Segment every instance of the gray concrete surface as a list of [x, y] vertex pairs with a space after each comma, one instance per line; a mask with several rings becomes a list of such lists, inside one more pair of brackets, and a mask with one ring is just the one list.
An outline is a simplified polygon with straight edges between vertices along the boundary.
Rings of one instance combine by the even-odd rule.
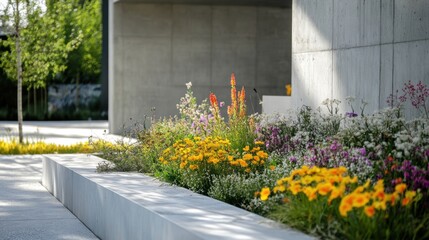
[[[292, 8], [293, 15], [292, 38], [292, 82], [294, 105], [299, 106], [303, 104], [311, 106], [319, 106], [324, 98], [336, 98], [342, 100], [340, 108], [343, 112], [351, 110], [344, 98], [348, 96], [354, 96], [358, 99], [363, 99], [370, 104], [366, 107], [367, 113], [387, 106], [386, 98], [398, 89], [400, 93], [404, 83], [410, 80], [415, 83], [422, 81], [429, 86], [429, 2], [425, 0], [375, 0], [371, 1], [349, 0], [318, 1], [314, 0], [294, 0]], [[414, 116], [418, 114], [409, 104], [405, 109], [407, 116]], [[360, 100], [355, 104], [354, 109], [359, 109]]]
[[[122, 139], [120, 137], [108, 134], [108, 121], [24, 121], [23, 127], [24, 139], [29, 142], [42, 141], [49, 143], [53, 143], [67, 145], [82, 142], [87, 142], [90, 137], [94, 139], [102, 139], [114, 141]], [[17, 140], [18, 132], [18, 125], [16, 121], [0, 121], [0, 139], [13, 139]]]
[[69, 211], [40, 184], [42, 172], [42, 158], [39, 154], [38, 156], [0, 156], [0, 239], [5, 240], [30, 240], [63, 239], [76, 240], [99, 239], [90, 231]]
[[[256, 88], [261, 98], [265, 95], [285, 95], [285, 85], [291, 82], [291, 8], [265, 7], [263, 1], [246, 1], [229, 1], [229, 5], [222, 5], [220, 1], [171, 1], [172, 4], [150, 4], [145, 1], [110, 1], [109, 58], [109, 119], [111, 133], [121, 133], [123, 125], [128, 126], [136, 122], [143, 123], [145, 115], [151, 117], [153, 113], [150, 109], [155, 108], [154, 114], [158, 117], [179, 114], [176, 105], [186, 92], [185, 83], [192, 82], [194, 94], [199, 101], [208, 97], [211, 91], [216, 94], [219, 101], [230, 102], [230, 74], [235, 71], [238, 88], [245, 85], [247, 92], [248, 111], [252, 113], [259, 110], [258, 98], [252, 88]], [[243, 7], [240, 2], [255, 2]], [[195, 4], [174, 4], [176, 2], [197, 3]], [[290, 3], [290, 1], [277, 1], [281, 3]]]
[[209, 239], [214, 240], [223, 239], [236, 240], [241, 239], [288, 240], [313, 239], [312, 237], [274, 222], [270, 220], [244, 210], [199, 194], [194, 193], [186, 189], [163, 183], [151, 177], [136, 173], [96, 173], [95, 168], [102, 159], [94, 156], [74, 154], [66, 155], [44, 155], [42, 184], [58, 198], [80, 219], [95, 233], [103, 239], [134, 239], [169, 239], [180, 240]]

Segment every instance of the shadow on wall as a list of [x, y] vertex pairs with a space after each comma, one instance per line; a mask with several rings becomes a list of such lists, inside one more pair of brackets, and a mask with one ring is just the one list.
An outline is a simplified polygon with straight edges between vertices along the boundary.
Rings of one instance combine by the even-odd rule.
[[[425, 0], [417, 0], [412, 2], [405, 0], [387, 0], [367, 1], [345, 0], [319, 1], [305, 0], [293, 0], [292, 50], [292, 79], [296, 104], [301, 105], [319, 106], [325, 98], [335, 98], [342, 101], [340, 108], [343, 112], [351, 109], [344, 100], [348, 96], [353, 96], [357, 99], [354, 108], [359, 110], [360, 98], [368, 102], [365, 113], [371, 113], [376, 110], [387, 106], [386, 101], [387, 97], [395, 91], [402, 89], [404, 83], [410, 80], [414, 82], [422, 81], [429, 86], [429, 9]], [[408, 115], [417, 113], [407, 109]]]

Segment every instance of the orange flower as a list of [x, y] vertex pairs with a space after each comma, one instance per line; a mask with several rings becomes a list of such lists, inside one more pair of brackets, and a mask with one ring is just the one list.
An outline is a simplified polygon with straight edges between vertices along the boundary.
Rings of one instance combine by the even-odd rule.
[[317, 188], [307, 187], [305, 187], [303, 191], [306, 195], [309, 201], [311, 201], [317, 198]]
[[289, 189], [292, 193], [293, 195], [297, 195], [299, 191], [300, 193], [301, 189], [301, 185], [299, 184], [295, 184], [291, 186], [290, 185]]
[[402, 183], [395, 186], [395, 192], [400, 193], [402, 193], [406, 190], [407, 186], [406, 184]]
[[219, 120], [220, 115], [219, 117], [219, 107], [217, 99], [215, 94], [211, 93], [210, 93], [209, 97], [211, 105], [212, 106], [214, 110], [213, 114], [217, 120], [218, 118]]
[[245, 90], [243, 86], [241, 91], [239, 91], [239, 117], [243, 118], [246, 114], [245, 96]]
[[292, 90], [291, 84], [287, 84], [286, 87], [286, 96], [291, 96]]
[[365, 206], [369, 201], [369, 199], [367, 195], [365, 194], [356, 194], [356, 196], [354, 198], [353, 203], [353, 207], [359, 207], [357, 208]]
[[403, 198], [401, 203], [403, 207], [404, 206], [405, 206], [409, 204], [416, 195], [416, 192], [414, 191], [407, 191], [405, 194], [405, 198]]
[[404, 198], [403, 198], [401, 202], [402, 206], [405, 206], [409, 204], [411, 200], [412, 199], [406, 197]]
[[218, 102], [215, 94], [214, 93], [210, 93], [209, 97], [211, 105], [213, 106], [211, 107], [215, 107], [218, 106]]
[[385, 198], [385, 192], [383, 190], [379, 190], [374, 193], [374, 197], [381, 201], [383, 201]]
[[369, 217], [373, 217], [373, 216], [375, 213], [375, 208], [372, 206], [366, 206], [364, 209], [365, 214]]
[[330, 204], [332, 201], [333, 200], [339, 197], [343, 194], [344, 190], [342, 189], [346, 187], [344, 187], [339, 186], [341, 187], [337, 188], [334, 187], [331, 192], [330, 196], [328, 200], [328, 204]]
[[352, 210], [352, 205], [342, 201], [339, 208], [340, 214], [344, 217], [346, 217], [348, 212]]
[[269, 188], [267, 187], [266, 187], [262, 189], [260, 193], [260, 198], [262, 201], [266, 201], [268, 198], [271, 192]]
[[237, 102], [236, 82], [235, 78], [235, 74], [233, 72], [231, 75], [231, 106], [228, 106], [228, 114], [230, 118], [235, 118], [237, 114], [238, 107]]
[[194, 170], [198, 169], [198, 166], [197, 165], [191, 165], [188, 167], [192, 170]]
[[331, 183], [327, 182], [327, 183], [318, 184], [317, 189], [318, 187], [318, 193], [321, 195], [326, 195], [331, 191], [333, 187]]
[[230, 83], [232, 87], [235, 87], [236, 85], [236, 81], [234, 72], [233, 74], [232, 72], [230, 80], [231, 82]]

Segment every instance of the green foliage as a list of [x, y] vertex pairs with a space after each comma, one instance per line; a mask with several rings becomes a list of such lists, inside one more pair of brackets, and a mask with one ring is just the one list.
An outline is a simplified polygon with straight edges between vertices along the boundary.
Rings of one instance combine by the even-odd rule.
[[17, 66], [16, 62], [17, 52], [15, 41], [18, 36], [20, 40], [20, 47], [23, 72], [23, 84], [30, 88], [45, 88], [47, 77], [53, 77], [57, 74], [62, 72], [67, 68], [66, 64], [66, 60], [68, 53], [77, 48], [81, 42], [82, 34], [74, 28], [68, 36], [64, 29], [64, 25], [69, 24], [70, 20], [67, 16], [74, 11], [73, 6], [64, 1], [57, 1], [52, 8], [45, 12], [42, 9], [41, 5], [37, 5], [37, 1], [30, 1], [28, 5], [23, 1], [19, 1], [20, 7], [21, 21], [14, 24], [21, 24], [19, 35], [10, 34], [7, 40], [2, 41], [3, 46], [10, 50], [2, 52], [2, 57], [1, 66], [7, 74], [10, 79], [17, 80]]
[[76, 6], [76, 11], [70, 13], [70, 17], [73, 23], [73, 25], [66, 26], [66, 31], [69, 32], [78, 31], [81, 35], [82, 42], [68, 54], [67, 63], [68, 68], [66, 74], [70, 77], [80, 78], [83, 76], [89, 77], [92, 79], [98, 79], [101, 69], [101, 48], [102, 44], [101, 21], [101, 0], [91, 0], [89, 1], [84, 1], [81, 5], [78, 0], [74, 5]]
[[282, 172], [276, 169], [274, 170], [266, 169], [262, 172], [247, 174], [235, 173], [224, 176], [225, 175], [218, 176], [214, 176], [213, 180], [213, 184], [208, 192], [208, 196], [233, 205], [258, 213], [264, 213], [265, 211], [262, 204], [258, 204], [258, 201], [255, 201], [256, 194], [262, 187], [273, 185], [277, 179], [283, 176]]

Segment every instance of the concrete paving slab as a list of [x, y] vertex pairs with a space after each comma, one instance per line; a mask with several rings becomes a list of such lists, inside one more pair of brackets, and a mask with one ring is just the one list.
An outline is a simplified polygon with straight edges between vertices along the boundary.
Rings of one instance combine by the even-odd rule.
[[[67, 145], [88, 141], [91, 136], [94, 139], [102, 139], [110, 141], [116, 141], [121, 139], [122, 137], [108, 134], [108, 121], [99, 120], [95, 121], [24, 121], [23, 126], [24, 141], [34, 142], [41, 141], [48, 143], [53, 143]], [[18, 125], [16, 121], [0, 121], [0, 140], [17, 140], [18, 134]]]
[[29, 239], [33, 240], [40, 239], [98, 239], [97, 237], [40, 184], [42, 169], [42, 156], [38, 155], [30, 156], [26, 155], [16, 156], [0, 156], [0, 239], [5, 239], [24, 240]]

